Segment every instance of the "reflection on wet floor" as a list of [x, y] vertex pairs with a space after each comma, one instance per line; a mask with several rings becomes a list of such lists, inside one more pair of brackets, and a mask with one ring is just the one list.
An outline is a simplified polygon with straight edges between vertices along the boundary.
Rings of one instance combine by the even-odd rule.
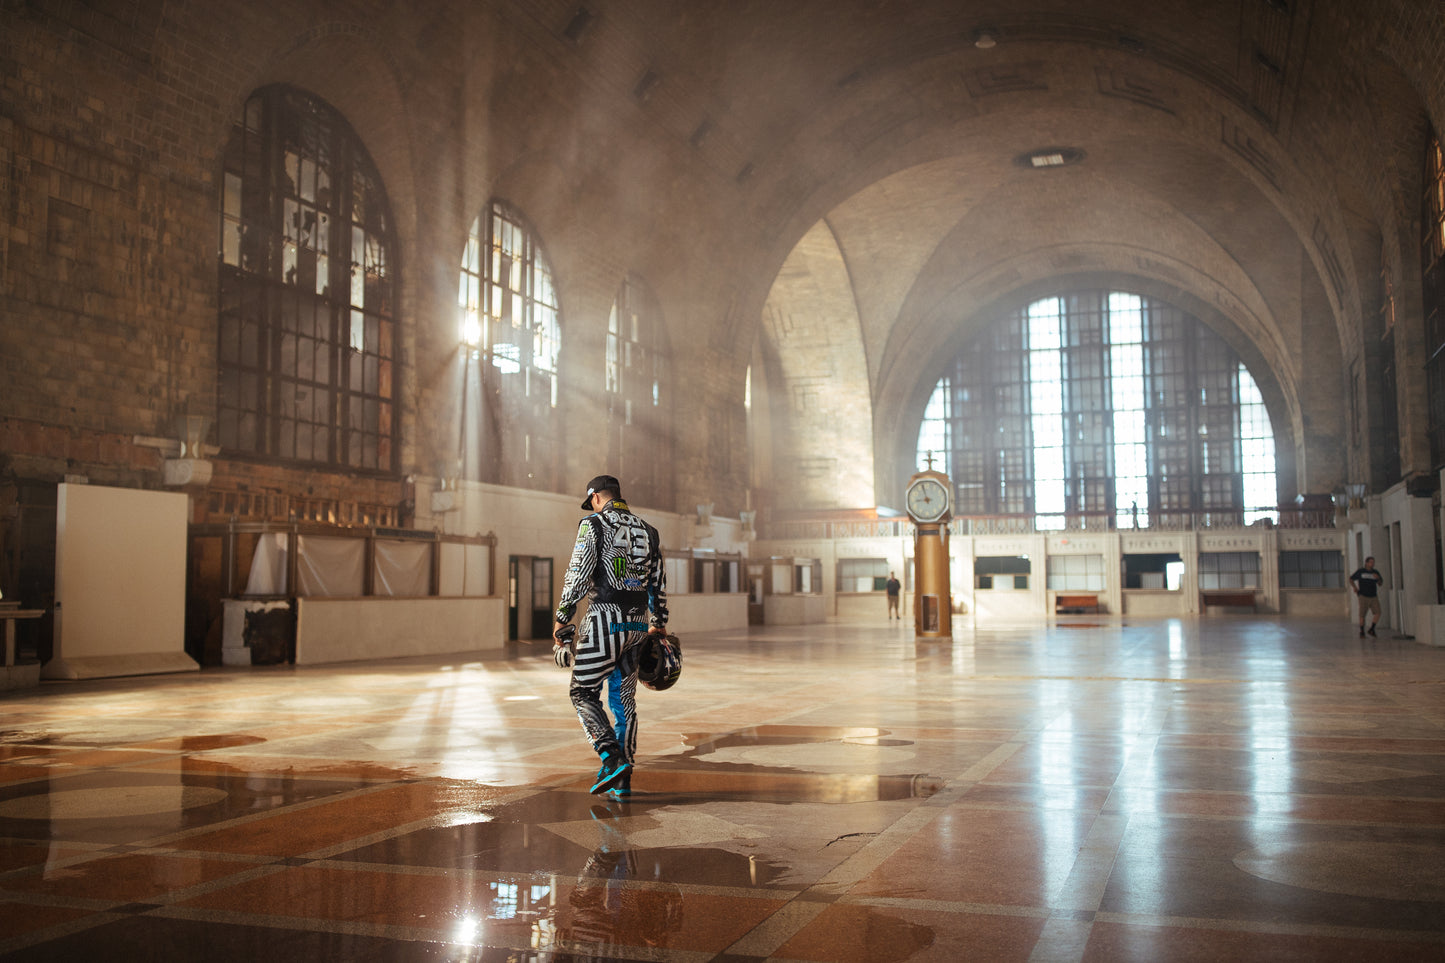
[[889, 776], [816, 773], [747, 764], [718, 764], [709, 770], [693, 772], [683, 768], [656, 771], [642, 770], [635, 775], [630, 800], [634, 805], [649, 802], [660, 804], [715, 801], [786, 803], [855, 803], [928, 798], [941, 790], [944, 781], [937, 777], [920, 774]]
[[[727, 732], [685, 733], [682, 738], [689, 751], [668, 761], [668, 771], [654, 779], [645, 771], [639, 778], [639, 785], [646, 780], [649, 791], [679, 798], [705, 796], [775, 802], [854, 802], [924, 798], [936, 794], [944, 784], [939, 777], [917, 773], [861, 776], [808, 770], [808, 764], [826, 760], [817, 748], [826, 745], [888, 748], [914, 746], [913, 740], [886, 738], [890, 734], [882, 729], [798, 726], [759, 726]], [[769, 765], [757, 760], [795, 762], [799, 765]], [[785, 747], [813, 747], [793, 752], [775, 751]], [[744, 753], [724, 752], [743, 748]]]
[[455, 664], [418, 660], [277, 673], [242, 671], [71, 684], [0, 697], [0, 955], [8, 960], [219, 959], [559, 961], [570, 960], [1050, 960], [1439, 959], [1445, 946], [1445, 721], [1437, 702], [1445, 652], [1421, 646], [1362, 646], [1337, 622], [1242, 618], [981, 629], [926, 646], [864, 626], [769, 628], [766, 643], [733, 633], [693, 643], [685, 680], [667, 693], [640, 692], [641, 738], [631, 797], [589, 795], [596, 760], [582, 741], [561, 674], [537, 653]]
[[640, 797], [629, 801], [605, 799], [579, 792], [549, 791], [482, 812], [478, 821], [420, 829], [330, 856], [335, 861], [448, 868], [476, 872], [523, 874], [541, 872], [565, 874], [582, 873], [598, 851], [628, 851], [645, 871], [635, 878], [703, 885], [762, 886], [779, 876], [782, 867], [765, 858], [703, 848], [638, 845], [649, 838], [664, 835], [656, 831], [663, 821], [651, 814], [671, 815], [670, 805]]
[[[812, 934], [806, 930], [800, 936], [812, 938], [798, 940], [799, 946], [809, 946], [813, 948], [806, 958], [838, 960], [858, 959], [860, 948], [866, 948], [868, 963], [898, 963], [913, 957], [934, 944], [936, 937], [935, 929], [901, 918], [896, 912], [864, 907], [853, 907], [854, 913], [826, 911], [814, 925]], [[825, 956], [820, 957], [814, 941], [820, 941], [827, 947]], [[786, 944], [777, 955], [787, 958], [791, 954]], [[1001, 957], [979, 953], [977, 959], [996, 959]]]

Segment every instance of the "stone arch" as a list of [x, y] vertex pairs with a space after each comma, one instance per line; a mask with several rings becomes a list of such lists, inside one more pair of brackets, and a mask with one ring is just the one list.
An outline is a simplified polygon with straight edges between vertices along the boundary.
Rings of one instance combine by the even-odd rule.
[[[368, 153], [381, 178], [392, 213], [397, 248], [398, 302], [402, 359], [418, 359], [420, 338], [416, 322], [422, 311], [426, 287], [416, 270], [416, 256], [422, 247], [418, 223], [418, 180], [412, 150], [418, 138], [408, 111], [401, 70], [388, 44], [370, 29], [353, 23], [327, 22], [302, 31], [261, 59], [255, 71], [231, 87], [211, 142], [214, 146], [213, 166], [218, 168], [229, 131], [253, 92], [274, 83], [296, 87], [321, 100], [342, 115]], [[399, 367], [400, 406], [399, 463], [405, 471], [419, 457], [418, 435], [422, 417], [422, 383], [414, 363], [404, 360]]]
[[773, 410], [781, 424], [775, 436], [794, 447], [790, 457], [774, 457], [775, 489], [788, 494], [777, 506], [784, 509], [806, 505], [848, 508], [874, 505], [873, 419], [866, 357], [847, 259], [827, 221], [819, 221], [794, 249], [775, 280], [766, 303], [761, 336], [775, 362], [779, 383], [769, 385], [779, 402]]
[[[1331, 189], [1338, 173], [1319, 152], [1292, 150], [1221, 86], [1176, 63], [1132, 57], [1085, 41], [1088, 52], [1074, 62], [1054, 54], [1045, 66], [1036, 65], [1038, 91], [987, 97], [959, 96], [957, 64], [969, 63], [958, 50], [937, 51], [931, 58], [903, 58], [864, 72], [773, 151], [781, 169], [789, 153], [828, 157], [834, 168], [819, 164], [807, 183], [797, 177], [760, 186], [754, 208], [775, 227], [780, 244], [766, 256], [780, 266], [793, 240], [850, 198], [906, 170], [968, 154], [978, 144], [1014, 143], [1022, 131], [1049, 140], [1063, 116], [1079, 118], [1076, 131], [1115, 131], [1116, 143], [1133, 144], [1173, 141], [1191, 158], [1180, 170], [1210, 178], [1222, 173], [1253, 186], [1255, 203], [1271, 207], [1292, 229], [1294, 238], [1326, 281], [1338, 338], [1345, 339], [1361, 309], [1360, 268], [1354, 262], [1349, 233]], [[1006, 158], [977, 155], [981, 170], [994, 170]], [[1127, 84], [1131, 97], [1105, 87], [1105, 75]], [[953, 104], [953, 110], [922, 110], [922, 105]]]
[[404, 252], [416, 250], [418, 198], [412, 148], [418, 137], [409, 120], [401, 70], [383, 39], [361, 25], [346, 23], [323, 23], [298, 34], [284, 47], [277, 50], [242, 84], [233, 89], [216, 144], [224, 144], [225, 133], [253, 91], [270, 84], [285, 84], [300, 88], [328, 103], [344, 117], [369, 153], [384, 181]]

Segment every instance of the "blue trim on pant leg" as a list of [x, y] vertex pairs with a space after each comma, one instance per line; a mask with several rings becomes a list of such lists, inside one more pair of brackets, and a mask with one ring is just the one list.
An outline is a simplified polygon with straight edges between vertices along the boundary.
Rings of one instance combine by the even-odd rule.
[[625, 758], [631, 761], [631, 755], [628, 751], [629, 742], [628, 735], [632, 720], [623, 699], [622, 689], [625, 676], [622, 666], [618, 664], [609, 674], [606, 681], [608, 705], [614, 721], [613, 730]]
[[639, 729], [636, 700], [636, 690], [638, 682], [635, 667], [630, 669], [624, 664], [621, 683], [618, 688], [619, 694], [618, 699], [623, 707], [622, 716], [626, 721], [623, 731], [625, 738], [621, 743], [624, 754], [629, 761], [635, 762], [636, 748]]

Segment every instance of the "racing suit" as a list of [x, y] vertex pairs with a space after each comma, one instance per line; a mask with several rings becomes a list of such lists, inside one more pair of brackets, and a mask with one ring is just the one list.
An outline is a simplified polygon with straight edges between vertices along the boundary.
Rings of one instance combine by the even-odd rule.
[[[569, 625], [583, 596], [589, 599], [585, 622], [577, 640], [569, 694], [590, 744], [604, 759], [617, 754], [631, 764], [637, 740], [635, 700], [638, 646], [650, 628], [665, 629], [668, 617], [663, 566], [657, 530], [631, 511], [622, 499], [614, 499], [607, 507], [582, 518], [555, 615], [558, 626]], [[608, 700], [615, 722], [610, 721], [599, 697], [604, 680], [609, 682]]]

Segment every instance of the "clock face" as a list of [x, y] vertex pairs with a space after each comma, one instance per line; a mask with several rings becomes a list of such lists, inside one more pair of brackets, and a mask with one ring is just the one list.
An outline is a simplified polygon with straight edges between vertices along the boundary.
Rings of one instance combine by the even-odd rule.
[[906, 503], [909, 514], [917, 520], [928, 522], [939, 520], [948, 508], [948, 493], [942, 483], [933, 478], [924, 478], [915, 482], [907, 491]]

